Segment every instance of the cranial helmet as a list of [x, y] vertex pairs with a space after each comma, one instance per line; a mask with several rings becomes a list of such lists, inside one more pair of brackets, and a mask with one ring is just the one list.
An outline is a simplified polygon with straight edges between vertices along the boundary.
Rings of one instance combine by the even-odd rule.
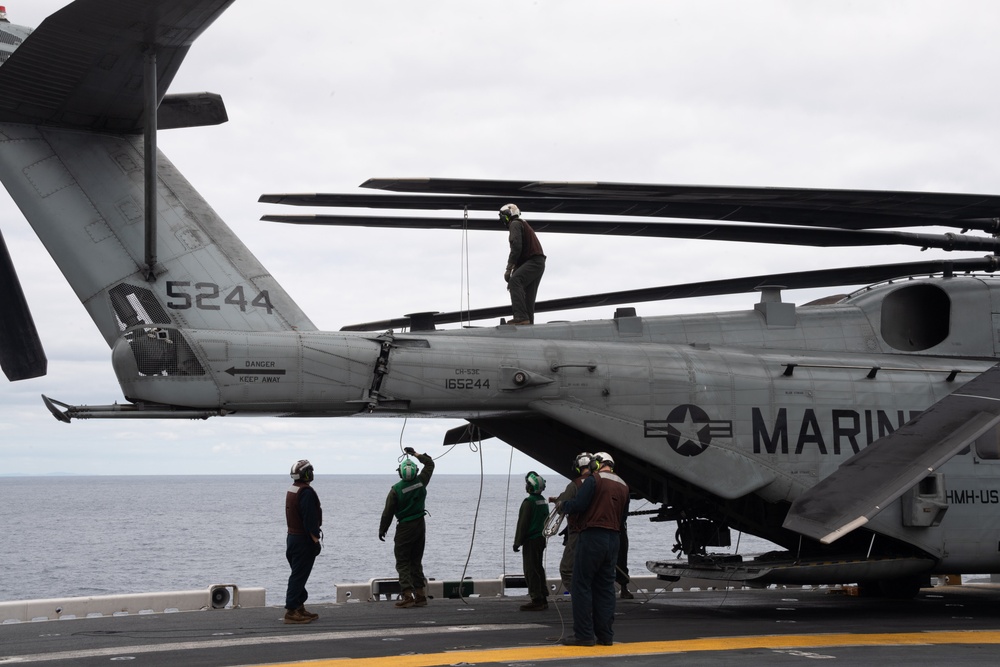
[[599, 470], [602, 466], [606, 465], [613, 470], [615, 466], [614, 458], [608, 452], [599, 452], [594, 455], [594, 459], [591, 465], [593, 470]]
[[290, 475], [291, 479], [304, 482], [311, 482], [314, 478], [314, 469], [310, 461], [304, 459], [298, 461], [291, 466]]
[[511, 220], [520, 217], [520, 210], [515, 204], [511, 203], [503, 206], [500, 210], [499, 214], [501, 222], [506, 226], [508, 226]]
[[407, 458], [401, 462], [397, 469], [397, 471], [401, 479], [405, 481], [412, 481], [417, 477], [419, 470], [418, 466], [411, 459]]
[[546, 487], [546, 480], [534, 471], [530, 471], [525, 477], [526, 491], [530, 493], [538, 494], [544, 491]]
[[590, 467], [590, 465], [593, 459], [593, 455], [588, 452], [582, 452], [574, 458], [573, 465], [574, 470], [577, 474], [581, 474]]

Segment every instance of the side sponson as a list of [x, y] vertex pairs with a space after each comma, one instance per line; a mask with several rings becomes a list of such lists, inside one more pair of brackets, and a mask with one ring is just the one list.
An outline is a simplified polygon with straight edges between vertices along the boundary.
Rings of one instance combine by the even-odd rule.
[[880, 439], [846, 461], [834, 472], [802, 494], [794, 501], [783, 524], [785, 528], [827, 543], [831, 543], [867, 522], [922, 479], [933, 473], [957, 453], [1000, 422], [1000, 366], [994, 366], [926, 410], [898, 430]]

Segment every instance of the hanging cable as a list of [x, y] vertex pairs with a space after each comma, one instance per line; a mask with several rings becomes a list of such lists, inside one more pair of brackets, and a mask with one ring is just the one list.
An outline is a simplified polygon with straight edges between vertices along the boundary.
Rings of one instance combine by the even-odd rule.
[[460, 299], [459, 312], [462, 313], [461, 318], [462, 326], [471, 325], [471, 277], [469, 269], [468, 228], [468, 206], [464, 210], [462, 229], [461, 254], [460, 269], [461, 273], [460, 288]]
[[399, 446], [401, 453], [405, 449], [403, 445], [403, 437], [408, 418], [404, 416], [403, 425], [400, 432], [399, 441]]
[[[554, 590], [550, 588], [546, 579], [546, 588], [549, 588], [549, 594], [552, 593], [553, 603], [558, 615], [560, 624], [560, 634], [556, 637], [545, 637], [546, 640], [556, 644], [562, 641], [566, 635], [566, 622], [562, 613], [561, 606], [566, 599], [565, 594], [557, 597], [554, 593]], [[543, 558], [543, 570], [548, 573], [549, 569], [546, 565], [550, 550], [548, 547], [549, 538], [553, 535], [543, 533], [546, 543], [545, 552]], [[561, 585], [561, 583], [554, 589], [557, 590]], [[549, 574], [545, 574], [547, 579]], [[559, 571], [557, 566], [556, 571]], [[569, 593], [569, 591], [564, 592]]]
[[514, 448], [510, 446], [510, 454], [508, 468], [507, 485], [504, 512], [504, 520], [503, 537], [501, 545], [502, 575], [506, 578], [506, 563], [507, 525], [509, 508], [510, 483], [512, 471], [512, 461]]
[[467, 570], [471, 557], [475, 541], [475, 537], [482, 497], [484, 481], [484, 469], [481, 440], [477, 443], [479, 452], [480, 464], [480, 482], [479, 493], [475, 512], [469, 549], [467, 556], [459, 582], [458, 589], [458, 593], [459, 597], [464, 604], [468, 605], [463, 592], [463, 586]]

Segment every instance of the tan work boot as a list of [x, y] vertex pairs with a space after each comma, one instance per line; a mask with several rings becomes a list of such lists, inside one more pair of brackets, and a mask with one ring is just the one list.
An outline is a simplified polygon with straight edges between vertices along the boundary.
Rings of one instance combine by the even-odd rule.
[[296, 611], [301, 615], [310, 618], [314, 620], [320, 617], [318, 616], [320, 615], [307, 611], [304, 606], [300, 606]]
[[547, 600], [545, 598], [533, 600], [529, 603], [520, 606], [519, 609], [522, 611], [539, 611], [546, 610], [548, 607]]
[[410, 608], [415, 606], [416, 602], [414, 598], [410, 589], [408, 589], [403, 591], [401, 596], [399, 600], [395, 603], [395, 607], [400, 608]]
[[314, 618], [301, 614], [299, 609], [287, 610], [282, 621], [286, 624], [306, 624], [312, 622]]
[[424, 607], [428, 605], [428, 600], [425, 594], [425, 589], [423, 587], [414, 589], [414, 607]]

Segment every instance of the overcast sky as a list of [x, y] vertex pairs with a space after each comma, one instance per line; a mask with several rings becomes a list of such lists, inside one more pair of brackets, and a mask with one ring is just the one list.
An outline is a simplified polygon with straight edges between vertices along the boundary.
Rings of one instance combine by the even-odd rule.
[[[258, 221], [262, 214], [313, 211], [257, 204], [259, 194], [283, 192], [354, 192], [367, 177], [413, 176], [916, 190], [997, 194], [1000, 159], [997, 124], [1000, 2], [893, 2], [526, 0], [438, 1], [237, 0], [194, 44], [170, 92], [212, 91], [223, 95], [231, 121], [219, 127], [161, 132], [158, 147], [177, 165], [321, 329], [419, 311], [460, 309], [466, 292], [473, 308], [505, 304], [506, 235], [478, 231], [469, 235], [467, 260], [460, 232], [291, 227]], [[284, 473], [295, 458], [310, 457], [319, 473], [392, 473], [401, 444], [439, 456], [443, 432], [461, 422], [451, 420], [216, 418], [205, 421], [90, 421], [60, 424], [43, 408], [40, 393], [74, 405], [124, 401], [111, 369], [109, 348], [5, 191], [0, 191], [0, 223], [49, 357], [48, 376], [12, 384], [0, 377], [0, 473], [157, 474]], [[584, 238], [542, 235], [548, 260], [538, 299], [772, 272], [935, 258], [945, 253], [904, 248], [827, 250], [669, 240]], [[638, 304], [642, 315], [753, 308], [754, 294], [715, 299]], [[36, 26], [65, 0], [5, 0], [11, 23]], [[439, 472], [478, 473], [479, 453], [459, 447], [439, 463]], [[507, 473], [511, 448], [494, 440], [483, 443], [486, 472]], [[544, 316], [538, 320], [611, 317], [614, 307]], [[786, 292], [785, 299], [802, 303], [832, 290]], [[511, 466], [519, 475], [535, 464], [517, 453]], [[467, 261], [471, 275], [463, 286], [462, 265]]]

